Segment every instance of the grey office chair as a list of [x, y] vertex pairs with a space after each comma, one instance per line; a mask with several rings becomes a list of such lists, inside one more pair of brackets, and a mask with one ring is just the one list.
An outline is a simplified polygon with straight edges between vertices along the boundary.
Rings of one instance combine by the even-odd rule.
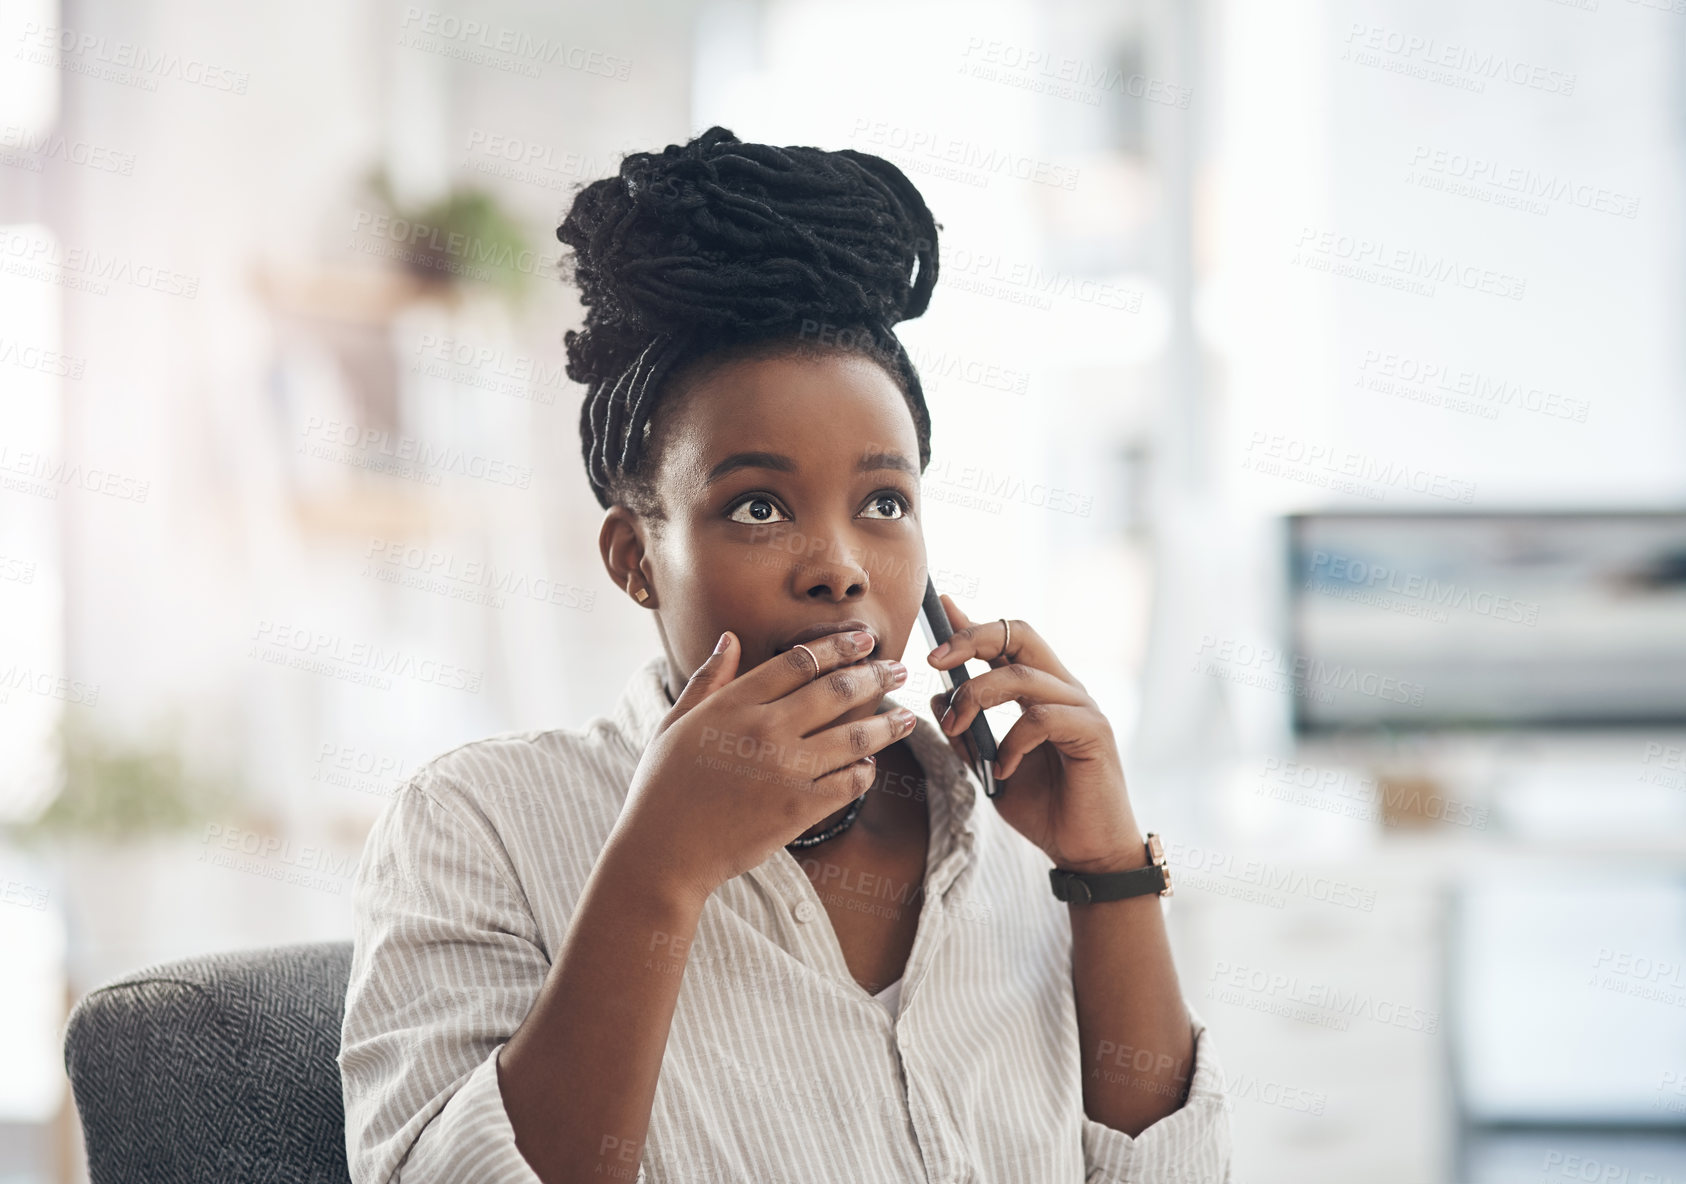
[[79, 1000], [65, 1023], [65, 1061], [83, 1127], [92, 1184], [348, 1184], [341, 1085], [337, 1056], [352, 947], [348, 942], [299, 944], [213, 954], [149, 966], [102, 985]]

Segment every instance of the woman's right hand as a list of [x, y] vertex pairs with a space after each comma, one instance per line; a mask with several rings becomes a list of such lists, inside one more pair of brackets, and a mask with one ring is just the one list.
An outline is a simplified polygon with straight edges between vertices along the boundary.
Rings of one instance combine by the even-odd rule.
[[874, 645], [870, 635], [842, 632], [804, 643], [821, 664], [817, 676], [807, 654], [793, 648], [738, 676], [740, 645], [734, 633], [695, 671], [640, 758], [612, 841], [637, 844], [650, 871], [674, 890], [704, 899], [719, 885], [762, 862], [776, 851], [868, 790], [876, 773], [875, 753], [912, 732], [915, 716], [905, 708], [825, 727], [856, 707], [871, 705], [906, 680], [906, 669], [895, 660], [873, 660], [851, 665]]

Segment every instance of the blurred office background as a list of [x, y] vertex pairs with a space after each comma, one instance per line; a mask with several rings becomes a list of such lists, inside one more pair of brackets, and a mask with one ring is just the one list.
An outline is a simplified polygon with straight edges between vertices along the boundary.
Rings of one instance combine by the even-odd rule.
[[[852, 2], [704, 0], [307, 3], [228, 9], [189, 0], [11, 0], [0, 20], [0, 1182], [85, 1179], [59, 1043], [68, 1005], [123, 970], [205, 951], [349, 936], [349, 887], [363, 836], [394, 784], [432, 754], [499, 730], [581, 725], [658, 646], [651, 621], [603, 573], [560, 338], [580, 309], [555, 272], [554, 228], [577, 185], [718, 122], [749, 139], [879, 152], [909, 172], [943, 224], [941, 278], [929, 314], [903, 327], [936, 424], [923, 515], [935, 581], [975, 617], [1020, 616], [1041, 629], [1113, 719], [1140, 818], [1168, 837], [1178, 886], [1171, 913], [1182, 983], [1224, 1056], [1241, 1180], [1494, 1181], [1686, 1177], [1686, 731], [1686, 221], [1686, 12], [1665, 0]], [[933, 679], [900, 697], [921, 710]]]

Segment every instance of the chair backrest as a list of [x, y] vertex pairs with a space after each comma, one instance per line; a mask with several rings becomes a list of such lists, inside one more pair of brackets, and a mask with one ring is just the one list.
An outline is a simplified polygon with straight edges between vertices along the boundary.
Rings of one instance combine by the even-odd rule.
[[352, 942], [298, 944], [213, 954], [149, 966], [96, 988], [77, 1002], [65, 1025], [65, 1061], [83, 1127], [92, 1184], [252, 1184], [262, 1181], [348, 1184], [341, 1082], [337, 1060]]

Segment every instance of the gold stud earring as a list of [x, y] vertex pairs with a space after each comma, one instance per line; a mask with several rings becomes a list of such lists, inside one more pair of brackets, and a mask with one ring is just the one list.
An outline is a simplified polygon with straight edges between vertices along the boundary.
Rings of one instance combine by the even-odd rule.
[[645, 588], [641, 587], [632, 593], [638, 603], [643, 604], [649, 599], [649, 591]]

